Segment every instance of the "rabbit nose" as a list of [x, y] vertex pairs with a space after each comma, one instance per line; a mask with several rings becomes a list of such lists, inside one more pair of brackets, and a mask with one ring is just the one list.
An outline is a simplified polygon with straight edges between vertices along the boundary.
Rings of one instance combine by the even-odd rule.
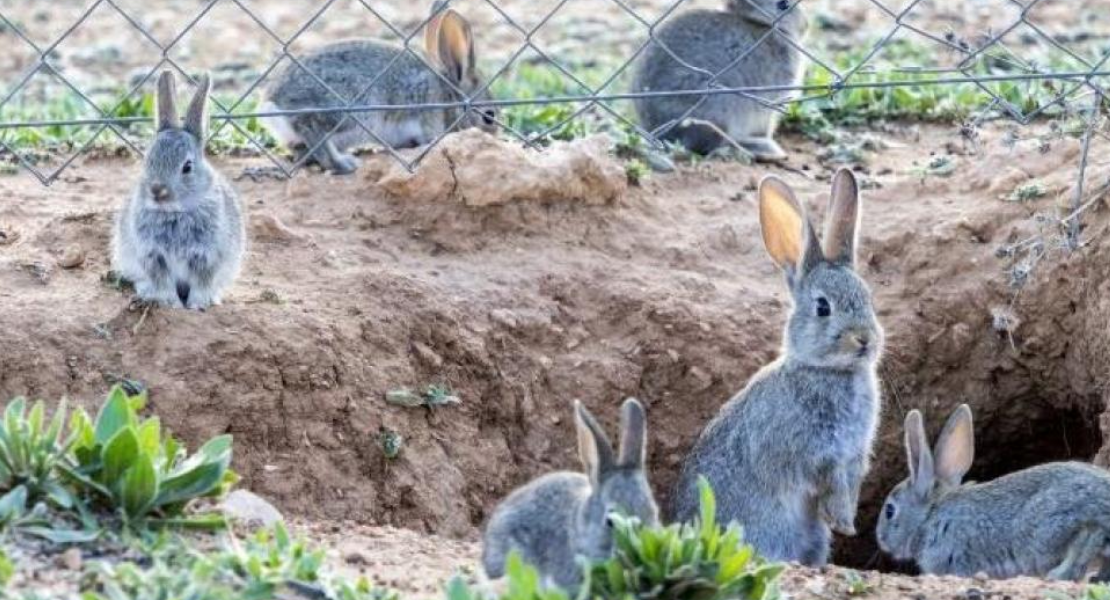
[[163, 184], [157, 183], [150, 186], [150, 190], [153, 197], [156, 201], [162, 202], [169, 199], [169, 190], [167, 186]]

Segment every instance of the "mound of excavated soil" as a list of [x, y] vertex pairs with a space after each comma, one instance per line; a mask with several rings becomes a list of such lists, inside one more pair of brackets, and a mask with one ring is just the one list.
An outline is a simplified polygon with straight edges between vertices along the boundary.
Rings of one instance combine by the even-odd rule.
[[[389, 170], [374, 156], [361, 176], [342, 178], [307, 172], [288, 182], [238, 182], [250, 210], [253, 241], [241, 280], [223, 305], [205, 313], [128, 310], [128, 297], [104, 283], [111, 215], [139, 169], [134, 162], [96, 161], [76, 165], [66, 181], [46, 190], [28, 177], [0, 178], [0, 282], [0, 396], [72, 397], [91, 406], [118, 377], [139, 378], [153, 390], [151, 406], [168, 426], [191, 442], [226, 431], [237, 438], [235, 465], [250, 488], [275, 501], [287, 514], [397, 526], [471, 539], [494, 504], [516, 485], [552, 468], [575, 467], [570, 402], [579, 397], [612, 426], [623, 397], [638, 396], [650, 410], [652, 478], [664, 498], [684, 452], [719, 406], [776, 353], [788, 301], [783, 283], [760, 246], [754, 201], [754, 182], [770, 168], [712, 162], [653, 178], [615, 204], [543, 199], [485, 207], [433, 198], [395, 200], [369, 173]], [[1096, 203], [1087, 216], [1086, 247], [1070, 256], [1054, 249], [1055, 228], [1030, 217], [1051, 209], [1073, 181], [1077, 144], [1058, 141], [1046, 155], [1031, 147], [1003, 148], [1000, 133], [986, 132], [981, 155], [954, 154], [955, 170], [949, 177], [919, 175], [931, 155], [960, 149], [954, 131], [926, 129], [891, 135], [894, 145], [873, 157], [867, 176], [861, 262], [888, 334], [889, 350], [882, 366], [886, 407], [873, 473], [865, 484], [860, 538], [838, 541], [842, 564], [880, 566], [871, 534], [876, 505], [905, 471], [899, 421], [911, 406], [926, 410], [931, 432], [954, 405], [968, 401], [977, 414], [979, 479], [1051, 458], [1110, 458], [1103, 445], [1110, 345], [1110, 265], [1104, 206]], [[829, 174], [808, 142], [787, 140], [796, 153], [790, 170], [777, 170], [820, 210]], [[1018, 295], [1010, 285], [1012, 261], [997, 250], [1044, 231], [1048, 251]], [[462, 403], [430, 410], [389, 405], [386, 391], [447, 383]], [[1028, 203], [1002, 201], [1016, 185], [1038, 179], [1049, 195]], [[404, 438], [399, 457], [386, 459], [379, 440], [386, 429]], [[248, 163], [238, 160], [220, 164], [231, 175]]]

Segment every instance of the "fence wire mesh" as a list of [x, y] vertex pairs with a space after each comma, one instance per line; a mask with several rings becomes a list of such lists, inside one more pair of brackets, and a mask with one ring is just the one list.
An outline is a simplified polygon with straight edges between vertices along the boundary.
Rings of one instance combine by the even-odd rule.
[[[914, 97], [914, 110], [935, 114], [961, 104], [960, 126], [971, 131], [984, 121], [1005, 118], [1024, 126], [1038, 119], [1076, 120], [1083, 143], [1075, 202], [1063, 221], [1077, 231], [1092, 138], [1108, 139], [1103, 117], [1110, 74], [1110, 2], [1089, 0], [730, 0], [727, 9], [761, 17], [748, 45], [722, 45], [711, 62], [689, 48], [672, 47], [665, 34], [672, 21], [691, 11], [725, 11], [723, 0], [450, 0], [432, 3], [359, 0], [169, 0], [157, 3], [122, 0], [0, 2], [0, 37], [8, 57], [0, 67], [0, 153], [48, 186], [90, 148], [119, 147], [141, 154], [150, 137], [150, 94], [159, 70], [170, 69], [191, 84], [202, 70], [216, 71], [210, 140], [264, 156], [280, 174], [289, 177], [346, 130], [358, 128], [361, 137], [411, 170], [448, 135], [467, 126], [476, 110], [503, 134], [535, 147], [588, 128], [605, 129], [664, 150], [675, 129], [699, 118], [703, 106], [720, 96], [742, 98], [805, 129], [807, 114], [818, 121], [834, 113], [844, 122], [862, 122], [887, 108], [897, 117], [899, 98]], [[478, 60], [486, 75], [473, 87], [462, 86], [420, 47], [427, 27], [450, 8], [472, 20]], [[376, 38], [397, 50], [353, 95], [310, 66], [312, 50], [342, 37]], [[340, 115], [333, 127], [290, 158], [260, 122], [274, 118], [297, 119], [310, 115]], [[727, 74], [738, 69], [770, 70], [759, 50], [770, 43], [785, 47], [804, 62], [806, 78], [736, 86]], [[445, 98], [406, 97], [404, 101], [384, 101], [374, 90], [395, 83], [396, 73], [415, 61], [452, 94]], [[369, 115], [414, 115], [422, 113], [450, 115], [441, 127], [411, 151]], [[299, 70], [319, 87], [320, 105], [279, 108], [264, 103], [268, 89], [289, 69]], [[648, 55], [664, 56], [691, 73], [697, 85], [637, 89], [629, 82]], [[635, 102], [684, 101], [681, 113], [652, 128], [636, 117]], [[530, 87], [514, 84], [526, 68], [539, 83]], [[798, 18], [809, 25], [804, 35], [793, 25]], [[735, 137], [728, 127], [716, 128], [723, 137]], [[727, 140], [742, 151], [741, 140]]]

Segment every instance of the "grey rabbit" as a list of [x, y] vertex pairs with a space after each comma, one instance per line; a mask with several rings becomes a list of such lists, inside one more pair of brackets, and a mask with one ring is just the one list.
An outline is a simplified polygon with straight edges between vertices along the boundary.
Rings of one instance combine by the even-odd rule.
[[910, 476], [891, 491], [883, 506], [876, 532], [880, 548], [901, 560], [914, 560], [925, 573], [972, 576], [982, 572], [993, 578], [1039, 576], [1067, 580], [1082, 580], [1096, 558], [1103, 564], [1099, 579], [1106, 579], [1110, 554], [1110, 473], [1088, 464], [1076, 462], [1047, 463], [1011, 473], [986, 483], [960, 483], [973, 463], [974, 443], [972, 412], [966, 404], [953, 411], [937, 440], [935, 448], [930, 452], [920, 411], [913, 410], [905, 417], [905, 440]]
[[[690, 10], [668, 20], [659, 29], [639, 60], [632, 85], [635, 92], [703, 90], [710, 86], [710, 76], [720, 73], [715, 86], [731, 88], [757, 88], [798, 85], [802, 82], [805, 64], [803, 55], [788, 39], [798, 44], [805, 35], [808, 23], [796, 0], [730, 0], [725, 10]], [[666, 140], [680, 143], [693, 152], [706, 154], [727, 143], [722, 133], [752, 154], [756, 159], [772, 161], [785, 158], [786, 152], [773, 140], [779, 113], [754, 99], [738, 94], [709, 95], [687, 116], [688, 111], [702, 99], [698, 95], [682, 95], [636, 98], [634, 105], [641, 125]], [[782, 97], [782, 91], [751, 92], [766, 103]], [[777, 31], [770, 29], [777, 22]]]
[[842, 168], [834, 177], [822, 245], [792, 190], [776, 176], [764, 177], [759, 188], [760, 222], [764, 243], [771, 258], [784, 270], [793, 305], [785, 328], [782, 355], [754, 375], [745, 388], [725, 404], [700, 435], [684, 463], [672, 497], [671, 518], [689, 521], [698, 511], [696, 480], [699, 474], [706, 476], [715, 491], [721, 522], [736, 521], [744, 526], [747, 540], [768, 558], [820, 566], [828, 561], [830, 530], [852, 536], [861, 482], [868, 469], [880, 411], [879, 384], [876, 371], [884, 337], [875, 316], [868, 287], [855, 271], [857, 234], [861, 211], [858, 185], [852, 172]]
[[232, 187], [205, 159], [205, 146], [208, 124], [207, 104], [211, 81], [207, 75], [200, 78], [197, 90], [186, 112], [184, 123], [179, 121], [175, 98], [175, 77], [168, 69], [158, 79], [156, 135], [145, 156], [142, 177], [117, 216], [112, 244], [113, 266], [119, 275], [133, 283], [139, 299], [168, 306], [202, 309], [220, 303], [222, 294], [238, 275], [243, 255], [246, 235], [239, 198]]
[[493, 580], [504, 575], [506, 559], [512, 550], [517, 550], [524, 560], [538, 569], [546, 582], [574, 590], [581, 582], [581, 568], [575, 558], [581, 556], [591, 560], [603, 559], [611, 553], [612, 545], [610, 514], [616, 511], [637, 518], [646, 525], [658, 524], [658, 512], [645, 471], [646, 445], [646, 419], [642, 405], [636, 399], [627, 399], [622, 406], [620, 450], [616, 455], [603, 429], [580, 402], [574, 403], [579, 456], [587, 473], [555, 472], [536, 479], [512, 492], [495, 510], [488, 521], [483, 538], [482, 561], [486, 574]]
[[[345, 40], [320, 48], [299, 61], [311, 74], [294, 63], [285, 68], [267, 92], [262, 110], [343, 107], [346, 99], [357, 105], [405, 105], [451, 103], [464, 100], [459, 91], [477, 101], [489, 100], [490, 96], [482, 87], [483, 78], [477, 67], [476, 53], [471, 26], [464, 17], [441, 0], [434, 4], [431, 17], [425, 27], [425, 53], [431, 68], [414, 55], [398, 47], [367, 39]], [[418, 110], [396, 110], [354, 113], [347, 117], [342, 113], [302, 114], [290, 117], [268, 117], [263, 120], [279, 140], [296, 152], [298, 162], [313, 148], [312, 159], [324, 168], [338, 174], [349, 174], [357, 168], [358, 160], [346, 150], [372, 141], [396, 149], [420, 146], [437, 138], [458, 122], [461, 127], [479, 127], [490, 132], [494, 129], [497, 111], [487, 107], [464, 112], [461, 108]]]

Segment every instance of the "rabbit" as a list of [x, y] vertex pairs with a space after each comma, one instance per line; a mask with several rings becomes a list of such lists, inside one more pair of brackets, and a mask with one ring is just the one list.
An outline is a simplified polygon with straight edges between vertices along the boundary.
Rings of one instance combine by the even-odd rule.
[[[742, 88], [796, 86], [802, 83], [805, 65], [803, 54], [794, 46], [802, 41], [808, 26], [798, 1], [780, 0], [730, 0], [724, 10], [693, 10], [677, 15], [660, 27], [638, 61], [632, 85], [634, 93], [703, 90], [715, 87]], [[779, 161], [788, 155], [773, 138], [778, 120], [778, 112], [762, 103], [777, 100], [783, 92], [752, 92], [752, 94], [683, 95], [635, 98], [634, 105], [640, 124], [664, 140], [680, 143], [692, 152], [706, 154], [734, 141], [759, 161]], [[719, 73], [714, 82], [710, 77]]]
[[175, 77], [168, 69], [158, 78], [156, 136], [145, 156], [142, 178], [117, 216], [112, 244], [113, 267], [120, 276], [133, 283], [138, 299], [167, 306], [202, 309], [219, 304], [223, 293], [236, 278], [240, 269], [246, 236], [239, 198], [233, 188], [205, 159], [205, 146], [208, 124], [207, 104], [211, 81], [207, 74], [200, 78], [197, 90], [186, 112], [184, 123], [179, 122], [175, 99]]
[[497, 579], [504, 575], [506, 559], [512, 550], [517, 550], [524, 560], [538, 568], [545, 582], [573, 591], [580, 583], [582, 574], [576, 556], [598, 561], [610, 555], [612, 547], [610, 513], [620, 512], [650, 526], [658, 524], [658, 511], [645, 471], [646, 445], [646, 421], [643, 406], [636, 400], [631, 398], [623, 402], [620, 447], [616, 457], [604, 430], [580, 402], [574, 402], [579, 456], [587, 473], [559, 472], [547, 474], [517, 489], [501, 502], [488, 521], [483, 538], [482, 561], [487, 577]]
[[985, 483], [960, 483], [973, 462], [974, 438], [971, 409], [964, 403], [952, 413], [930, 452], [920, 411], [914, 410], [907, 414], [904, 425], [909, 477], [892, 489], [883, 506], [875, 533], [881, 549], [901, 560], [914, 560], [925, 573], [971, 576], [982, 572], [993, 578], [1039, 576], [1063, 580], [1081, 580], [1096, 558], [1104, 564], [1100, 577], [1105, 578], [1110, 550], [1110, 473], [1091, 465], [1077, 462], [1048, 463], [1021, 470]]
[[705, 475], [715, 491], [721, 522], [736, 521], [744, 526], [747, 540], [767, 558], [819, 566], [827, 563], [831, 531], [853, 536], [860, 486], [868, 468], [881, 407], [877, 370], [884, 336], [875, 316], [869, 288], [855, 271], [857, 234], [861, 211], [858, 185], [852, 172], [842, 168], [834, 177], [822, 245], [790, 187], [774, 176], [765, 177], [759, 186], [760, 220], [763, 240], [770, 257], [783, 271], [794, 304], [785, 328], [783, 349], [779, 358], [756, 373], [744, 389], [727, 402], [705, 428], [685, 460], [672, 496], [670, 515], [674, 520], [689, 520], [698, 513], [697, 475]]
[[[406, 50], [375, 41], [359, 39], [342, 41], [320, 48], [300, 61], [304, 68], [295, 63], [288, 66], [267, 91], [262, 111], [289, 109], [343, 107], [346, 99], [355, 105], [407, 105], [460, 102], [467, 96], [476, 101], [489, 101], [490, 95], [482, 85], [483, 78], [477, 68], [475, 47], [471, 26], [464, 17], [441, 0], [433, 6], [432, 15], [425, 27], [425, 48], [428, 64]], [[433, 141], [458, 123], [465, 127], [478, 127], [487, 131], [495, 130], [497, 111], [492, 108], [475, 108], [467, 112], [460, 108], [426, 110], [395, 110], [344, 114], [339, 112], [263, 118], [277, 139], [296, 152], [298, 163], [308, 151], [319, 165], [336, 174], [351, 174], [358, 166], [358, 159], [344, 151], [371, 141], [395, 149], [416, 147]]]

